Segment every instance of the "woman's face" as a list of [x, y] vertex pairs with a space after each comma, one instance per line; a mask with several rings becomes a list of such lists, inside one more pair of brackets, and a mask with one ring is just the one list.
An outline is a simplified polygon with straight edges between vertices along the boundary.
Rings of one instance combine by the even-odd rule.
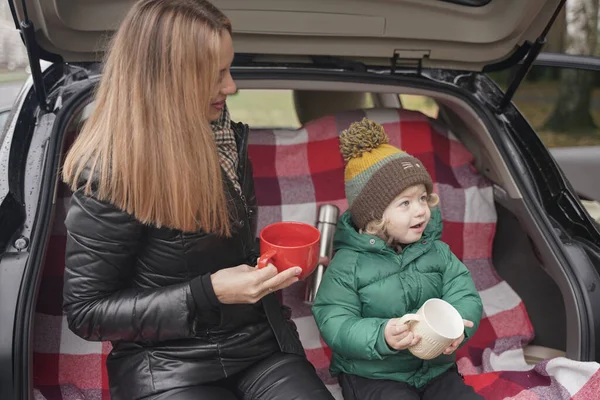
[[235, 93], [237, 89], [230, 72], [230, 67], [233, 61], [234, 53], [231, 35], [226, 31], [224, 31], [221, 36], [220, 62], [219, 69], [219, 76], [215, 91], [211, 97], [209, 112], [209, 120], [214, 121], [219, 118], [224, 107], [227, 96]]

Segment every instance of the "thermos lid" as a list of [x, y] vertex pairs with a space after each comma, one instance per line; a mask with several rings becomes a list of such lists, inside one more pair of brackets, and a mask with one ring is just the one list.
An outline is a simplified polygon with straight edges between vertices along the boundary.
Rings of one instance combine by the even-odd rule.
[[337, 224], [339, 213], [339, 209], [337, 206], [330, 204], [322, 204], [319, 209], [319, 213], [318, 222], [323, 222], [333, 224]]

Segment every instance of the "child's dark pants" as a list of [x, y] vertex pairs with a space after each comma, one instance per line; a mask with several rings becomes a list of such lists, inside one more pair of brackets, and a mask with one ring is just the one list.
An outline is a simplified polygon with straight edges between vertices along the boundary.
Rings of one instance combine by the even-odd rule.
[[418, 389], [405, 383], [389, 380], [384, 380], [368, 379], [354, 375], [342, 374], [339, 378], [345, 400], [426, 400], [481, 400], [484, 398], [476, 393], [471, 386], [466, 385], [455, 367], [452, 367], [445, 373], [435, 378], [425, 386]]

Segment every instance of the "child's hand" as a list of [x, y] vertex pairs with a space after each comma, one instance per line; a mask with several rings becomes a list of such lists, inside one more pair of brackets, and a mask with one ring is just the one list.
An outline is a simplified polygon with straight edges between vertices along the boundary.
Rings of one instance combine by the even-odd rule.
[[420, 341], [421, 337], [417, 336], [410, 332], [407, 324], [401, 323], [399, 318], [389, 319], [384, 331], [384, 335], [386, 342], [390, 348], [397, 350], [404, 350], [415, 345]]
[[[452, 342], [450, 346], [444, 350], [443, 354], [448, 355], [449, 355], [455, 352], [459, 345], [463, 342], [465, 337], [463, 333], [460, 337], [453, 342]], [[464, 322], [464, 326], [470, 328], [474, 326], [474, 322], [467, 320], [463, 320]]]

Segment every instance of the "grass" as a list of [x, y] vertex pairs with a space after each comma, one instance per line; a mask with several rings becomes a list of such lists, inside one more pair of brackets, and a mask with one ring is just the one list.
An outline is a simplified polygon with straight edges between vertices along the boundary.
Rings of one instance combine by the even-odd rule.
[[9, 71], [5, 69], [0, 69], [0, 84], [3, 83], [7, 83], [23, 81], [27, 78], [28, 74], [25, 71], [21, 70]]
[[[543, 141], [549, 147], [594, 146], [600, 146], [600, 129], [590, 132], [579, 132], [575, 131], [565, 132], [554, 132], [543, 128], [545, 122], [551, 114], [555, 106], [554, 100], [558, 92], [558, 83], [553, 82], [535, 83], [525, 82], [518, 90], [514, 98], [514, 102], [520, 112], [524, 115]], [[591, 113], [597, 127], [600, 127], [600, 89], [596, 89], [592, 94], [592, 105]]]

